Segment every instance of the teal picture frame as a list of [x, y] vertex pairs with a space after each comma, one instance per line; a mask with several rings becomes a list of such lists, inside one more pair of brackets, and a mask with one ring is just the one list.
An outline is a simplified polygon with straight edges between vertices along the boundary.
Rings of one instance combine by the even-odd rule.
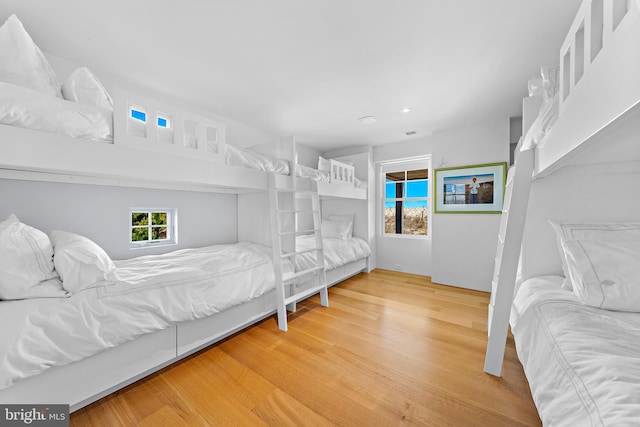
[[434, 214], [501, 214], [503, 209], [507, 169], [507, 162], [498, 162], [455, 167], [439, 168], [434, 170]]

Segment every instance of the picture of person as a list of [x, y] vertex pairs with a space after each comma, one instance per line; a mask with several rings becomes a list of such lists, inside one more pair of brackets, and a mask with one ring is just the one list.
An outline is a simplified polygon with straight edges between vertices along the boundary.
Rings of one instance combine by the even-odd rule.
[[472, 182], [469, 186], [470, 190], [470, 204], [475, 204], [477, 203], [478, 193], [478, 189], [480, 188], [480, 184], [477, 182], [477, 178], [473, 176]]
[[493, 204], [493, 196], [494, 174], [477, 174], [475, 175], [459, 175], [443, 178], [443, 204], [451, 205], [458, 204], [474, 205], [489, 204]]

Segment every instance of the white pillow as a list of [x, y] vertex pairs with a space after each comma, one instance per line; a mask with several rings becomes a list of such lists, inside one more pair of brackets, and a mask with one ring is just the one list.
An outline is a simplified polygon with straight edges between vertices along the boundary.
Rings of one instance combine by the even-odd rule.
[[82, 67], [77, 69], [70, 75], [62, 86], [62, 94], [66, 100], [113, 110], [113, 103], [112, 99], [97, 77], [86, 67]]
[[42, 297], [62, 297], [67, 295], [62, 287], [57, 273], [54, 269], [53, 256], [53, 249], [50, 241], [46, 234], [41, 231], [20, 222], [16, 216], [12, 214], [0, 224], [0, 299], [6, 300]]
[[564, 249], [574, 293], [583, 304], [605, 309], [623, 311], [640, 312], [640, 240], [620, 242], [602, 242], [594, 240], [572, 240], [564, 243]]
[[593, 240], [605, 242], [620, 242], [636, 240], [640, 240], [640, 223], [561, 223], [550, 220], [549, 222], [556, 233], [559, 252], [561, 257], [563, 273], [566, 279], [563, 283], [562, 287], [571, 291], [571, 282], [569, 279], [569, 272], [563, 249], [564, 243], [571, 240]]
[[331, 221], [346, 223], [344, 225], [347, 229], [346, 234], [346, 238], [350, 239], [353, 235], [353, 227], [354, 215], [344, 214], [329, 214], [328, 219]]
[[61, 90], [54, 71], [46, 58], [27, 33], [19, 19], [15, 15], [11, 15], [0, 28], [0, 81], [31, 88], [55, 97], [62, 98]]
[[54, 230], [50, 235], [54, 250], [54, 263], [62, 281], [62, 285], [65, 290], [74, 293], [86, 289], [99, 286], [103, 286], [115, 283], [115, 266], [113, 262], [103, 249], [88, 238], [69, 232]]
[[330, 161], [321, 156], [319, 156], [318, 165], [318, 170], [323, 171], [330, 172], [331, 167], [330, 165]]
[[322, 238], [329, 238], [345, 240], [349, 239], [348, 238], [348, 225], [346, 222], [338, 221], [323, 220], [321, 226]]
[[545, 66], [541, 67], [541, 73], [543, 85], [543, 106], [551, 101], [558, 92], [559, 90], [559, 75], [560, 67], [557, 65], [553, 66]]

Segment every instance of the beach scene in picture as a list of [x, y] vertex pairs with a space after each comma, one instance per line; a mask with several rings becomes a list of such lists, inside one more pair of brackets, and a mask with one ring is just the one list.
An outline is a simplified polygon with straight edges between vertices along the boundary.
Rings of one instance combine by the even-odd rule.
[[428, 231], [428, 173], [426, 169], [387, 173], [385, 186], [384, 215], [385, 219], [384, 228], [386, 234], [427, 235]]
[[448, 205], [459, 204], [465, 205], [478, 204], [494, 204], [494, 173], [488, 174], [484, 174], [457, 176], [445, 177], [443, 180], [444, 191], [443, 192], [443, 203]]

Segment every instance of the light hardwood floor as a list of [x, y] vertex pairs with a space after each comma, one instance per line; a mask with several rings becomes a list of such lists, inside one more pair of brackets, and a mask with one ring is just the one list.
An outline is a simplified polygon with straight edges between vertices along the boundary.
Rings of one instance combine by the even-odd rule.
[[299, 304], [298, 312], [289, 315], [289, 333], [280, 332], [274, 316], [228, 339], [72, 414], [71, 426], [256, 426], [263, 425], [286, 426], [388, 426], [399, 425], [444, 426], [539, 426], [540, 422], [521, 366], [516, 357], [513, 340], [509, 337], [502, 378], [495, 378], [483, 372], [488, 294], [435, 284], [426, 277], [375, 269], [371, 274], [361, 274], [330, 289], [330, 308], [321, 307], [316, 296]]

